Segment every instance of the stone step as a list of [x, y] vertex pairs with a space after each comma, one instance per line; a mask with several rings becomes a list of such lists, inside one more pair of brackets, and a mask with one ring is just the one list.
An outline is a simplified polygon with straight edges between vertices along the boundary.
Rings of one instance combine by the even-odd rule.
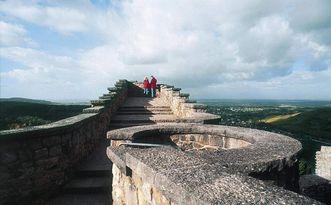
[[131, 124], [152, 124], [157, 122], [150, 120], [138, 119], [136, 120], [111, 120], [110, 125], [119, 123], [124, 124], [124, 123]]
[[173, 113], [169, 111], [120, 111], [115, 114], [119, 115], [172, 115]]
[[112, 126], [114, 124], [140, 124], [136, 126], [149, 124], [166, 123], [173, 123], [177, 121], [175, 120], [162, 119], [160, 120], [145, 120], [142, 119], [138, 120], [113, 120], [110, 122], [110, 126]]
[[110, 130], [112, 130], [122, 128], [129, 127], [138, 126], [149, 125], [154, 124], [156, 123], [148, 122], [146, 123], [111, 123], [110, 126]]
[[155, 106], [150, 105], [146, 106], [122, 106], [119, 108], [126, 109], [131, 109], [138, 108], [136, 109], [145, 108], [157, 108], [162, 109], [166, 108], [170, 109], [170, 106]]
[[111, 186], [111, 178], [107, 176], [103, 177], [98, 177], [92, 176], [94, 177], [77, 177], [64, 186], [62, 190], [63, 193], [106, 193], [107, 191]]
[[107, 205], [111, 204], [111, 198], [105, 194], [98, 194], [89, 193], [85, 194], [62, 194], [50, 200], [47, 204], [48, 205]]
[[117, 110], [120, 111], [167, 111], [171, 112], [172, 111], [171, 108], [167, 108], [151, 107], [138, 107], [132, 108], [124, 107], [126, 108], [121, 107]]
[[144, 115], [118, 115], [111, 119], [111, 123], [145, 123], [152, 122], [150, 123], [156, 122], [154, 123], [165, 122], [176, 122], [177, 120], [177, 118], [173, 115], [156, 115], [152, 116]]
[[112, 168], [112, 164], [111, 160], [107, 157], [106, 150], [109, 145], [109, 141], [105, 140], [95, 149], [95, 151], [90, 154], [77, 168], [76, 172], [92, 172], [97, 171], [95, 172], [106, 171], [110, 171], [111, 173]]

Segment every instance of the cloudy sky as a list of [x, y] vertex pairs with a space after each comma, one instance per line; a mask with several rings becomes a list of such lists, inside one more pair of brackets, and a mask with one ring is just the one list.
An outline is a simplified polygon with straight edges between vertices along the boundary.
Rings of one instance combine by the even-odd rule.
[[127, 0], [47, 0], [11, 0], [0, 1], [0, 41], [1, 97], [24, 97], [42, 99], [92, 99], [106, 92], [106, 88], [112, 86], [117, 79], [142, 80], [144, 76], [154, 74], [160, 83], [174, 84], [195, 98], [244, 98], [267, 99], [331, 99], [331, 0], [244, 0]]

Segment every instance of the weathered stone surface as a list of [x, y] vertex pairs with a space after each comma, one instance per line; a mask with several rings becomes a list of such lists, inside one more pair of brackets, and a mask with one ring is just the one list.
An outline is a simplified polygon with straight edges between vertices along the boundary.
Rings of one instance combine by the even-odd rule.
[[11, 141], [15, 139], [20, 139], [35, 138], [39, 138], [43, 136], [51, 136], [58, 133], [62, 134], [69, 130], [72, 130], [79, 127], [89, 120], [93, 120], [93, 118], [98, 114], [92, 113], [94, 114], [81, 114], [68, 118], [61, 120], [48, 124], [37, 126], [28, 127], [24, 128], [8, 130], [0, 131], [0, 140], [3, 141]]
[[[320, 204], [318, 202], [276, 186], [269, 185], [247, 175], [273, 169], [283, 170], [288, 169], [296, 164], [296, 156], [302, 147], [299, 142], [283, 135], [263, 131], [244, 128], [209, 125], [187, 124], [163, 124], [126, 128], [109, 132], [107, 136], [117, 140], [134, 140], [140, 137], [149, 135], [154, 136], [175, 136], [171, 138], [183, 143], [197, 143], [192, 146], [202, 146], [202, 144], [222, 145], [225, 149], [214, 151], [185, 151], [175, 148], [153, 148], [143, 149], [120, 146], [121, 147], [108, 147], [109, 151], [121, 158], [121, 166], [125, 163], [137, 176], [141, 177], [143, 183], [149, 184], [155, 189], [160, 190], [167, 202], [158, 202], [162, 204], [173, 202], [177, 204], [275, 204], [283, 203], [288, 204]], [[223, 138], [232, 139], [225, 148], [223, 145]], [[194, 141], [190, 141], [190, 133], [194, 133]], [[138, 185], [137, 197], [141, 196]], [[145, 189], [144, 201], [148, 193]]]
[[62, 153], [62, 147], [59, 145], [52, 147], [49, 148], [49, 155], [50, 157], [57, 156], [61, 155]]
[[300, 184], [300, 193], [306, 196], [308, 196], [314, 199], [318, 200], [327, 204], [331, 204], [331, 195], [330, 197], [331, 190], [331, 182], [328, 180], [324, 178], [317, 175], [304, 175], [300, 177], [299, 186]]
[[94, 106], [92, 107], [83, 109], [83, 113], [100, 113], [104, 111], [105, 111], [105, 107], [103, 106]]
[[21, 163], [24, 163], [25, 162], [33, 159], [33, 152], [27, 149], [22, 149], [20, 150], [19, 151], [19, 158]]
[[59, 136], [51, 136], [53, 137], [49, 137], [43, 140], [43, 144], [48, 147], [55, 146], [55, 145], [59, 145], [61, 142], [61, 137]]
[[59, 157], [53, 157], [51, 158], [45, 159], [36, 161], [36, 165], [39, 167], [41, 167], [45, 169], [50, 169], [56, 166], [57, 166], [57, 165], [59, 162]]
[[13, 151], [9, 151], [5, 152], [2, 152], [1, 154], [1, 158], [0, 158], [2, 163], [5, 164], [11, 163], [15, 162], [18, 158], [16, 153]]
[[322, 177], [331, 181], [331, 146], [322, 146], [320, 152], [319, 150], [316, 154], [316, 173], [317, 175]]
[[210, 136], [209, 139], [209, 145], [223, 147], [223, 137], [221, 136]]
[[35, 150], [39, 149], [43, 147], [42, 140], [38, 139], [34, 139], [36, 140], [31, 140], [29, 141], [27, 146], [31, 149], [34, 150]]
[[105, 108], [103, 106], [86, 109], [87, 113], [81, 114], [52, 123], [44, 125], [11, 130], [0, 131], [0, 165], [0, 204], [34, 204], [45, 204], [44, 199], [48, 197], [54, 191], [58, 191], [59, 186], [71, 178], [76, 165], [90, 153], [94, 150], [101, 140], [103, 140], [108, 129], [110, 119], [116, 109], [123, 103], [127, 96], [126, 80], [117, 84], [116, 93], [111, 93], [107, 96], [117, 96], [109, 102], [109, 107]]
[[46, 148], [41, 148], [43, 149], [36, 150], [34, 153], [34, 159], [36, 160], [40, 159], [44, 159], [48, 157], [48, 149]]

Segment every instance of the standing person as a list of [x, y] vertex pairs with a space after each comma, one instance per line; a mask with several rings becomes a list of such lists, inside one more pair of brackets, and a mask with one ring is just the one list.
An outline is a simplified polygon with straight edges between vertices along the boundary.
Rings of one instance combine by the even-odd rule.
[[148, 96], [149, 92], [150, 85], [149, 81], [147, 77], [146, 76], [143, 83], [144, 89], [144, 94]]
[[153, 76], [151, 76], [151, 81], [150, 85], [151, 89], [151, 97], [155, 97], [156, 95], [156, 89], [157, 79]]

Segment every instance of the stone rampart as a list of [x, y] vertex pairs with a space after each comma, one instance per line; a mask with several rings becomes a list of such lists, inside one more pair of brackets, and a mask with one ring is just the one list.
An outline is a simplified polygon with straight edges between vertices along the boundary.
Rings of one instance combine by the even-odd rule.
[[113, 163], [113, 204], [163, 204], [167, 205], [180, 204], [294, 204], [319, 204], [321, 203], [285, 189], [297, 189], [297, 154], [301, 149], [301, 145], [298, 141], [286, 136], [269, 132], [245, 128], [212, 125], [190, 124], [173, 124], [153, 125], [127, 128], [110, 131], [106, 135], [113, 143], [107, 150], [107, 154]]
[[[143, 84], [136, 81], [119, 80], [113, 87], [109, 87], [107, 93], [99, 97], [99, 99], [91, 101], [91, 107], [83, 110], [81, 114], [65, 119], [45, 125], [29, 127], [20, 129], [0, 131], [0, 204], [23, 204], [38, 203], [37, 198], [40, 203], [51, 194], [55, 193], [61, 186], [71, 179], [75, 169], [79, 162], [91, 153], [105, 137], [106, 133], [109, 129], [110, 120], [116, 111], [123, 103], [127, 97], [143, 97]], [[193, 115], [186, 114], [187, 118], [182, 118], [181, 121], [204, 122], [204, 120], [218, 118], [217, 116], [206, 113], [192, 118]], [[165, 94], [160, 87], [165, 87], [158, 85], [157, 96], [166, 99]], [[171, 99], [167, 99], [167, 103], [171, 103]]]
[[114, 87], [108, 88], [109, 92], [98, 99], [91, 101], [92, 106], [83, 110], [82, 114], [52, 123], [44, 125], [12, 130], [0, 131], [0, 204], [25, 204], [38, 203], [43, 204], [42, 200], [58, 190], [58, 188], [71, 178], [76, 166], [99, 145], [101, 141], [105, 139], [106, 133], [109, 129], [110, 118], [127, 97], [129, 82], [125, 80], [121, 80], [116, 83]]

